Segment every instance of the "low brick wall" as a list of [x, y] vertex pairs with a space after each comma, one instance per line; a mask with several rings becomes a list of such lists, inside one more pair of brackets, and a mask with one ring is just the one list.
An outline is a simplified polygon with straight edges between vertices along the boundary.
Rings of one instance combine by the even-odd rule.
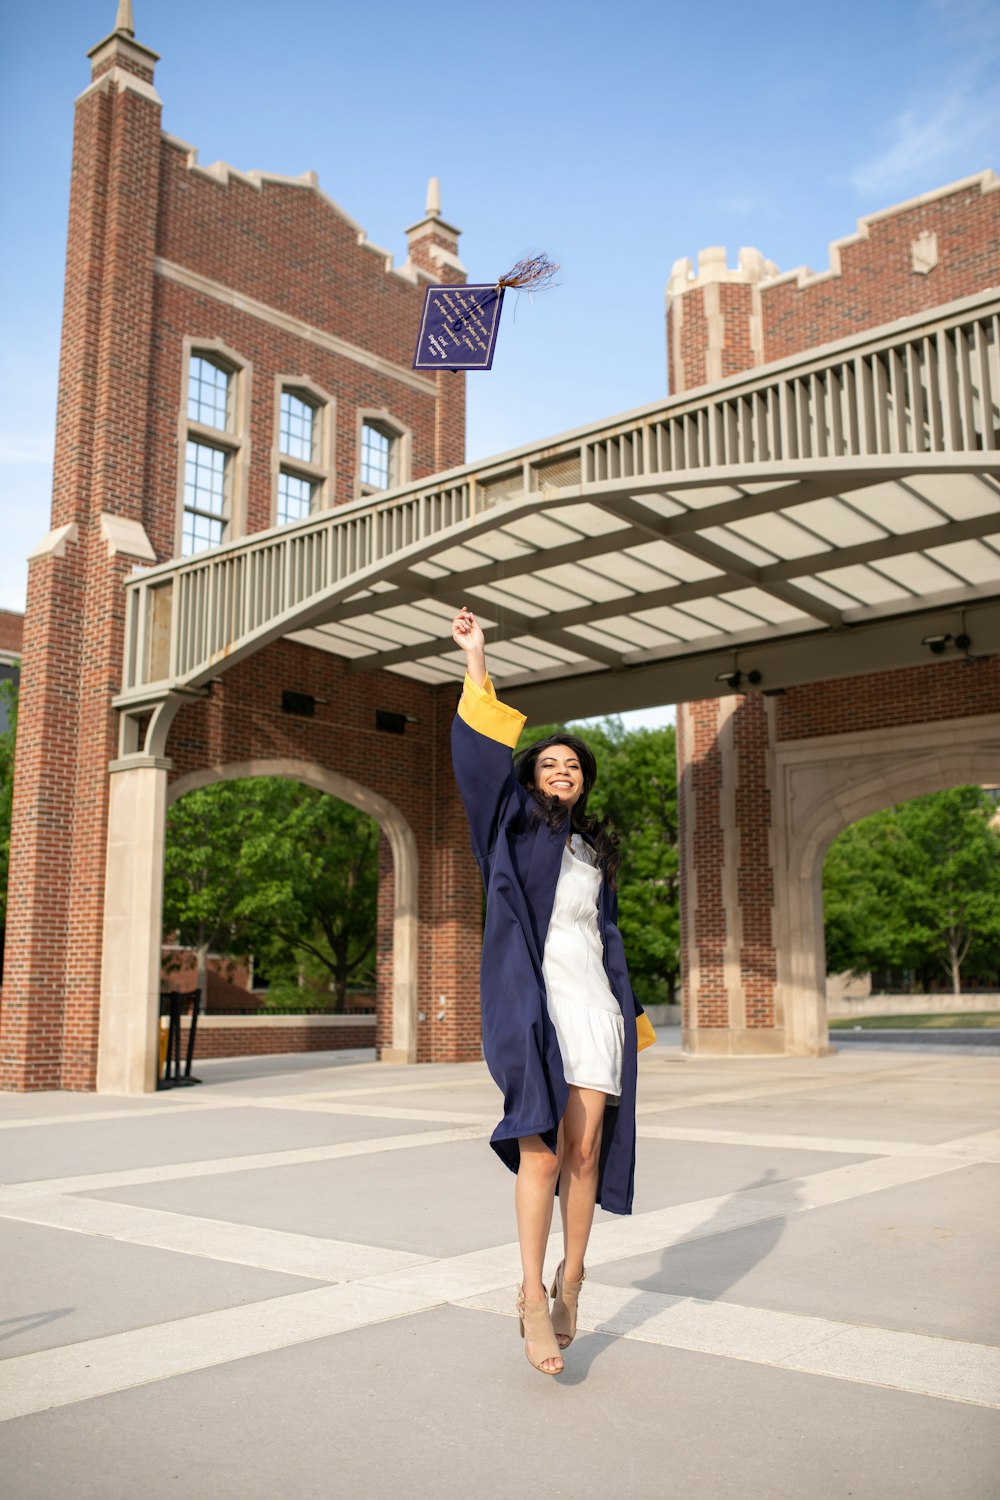
[[[259, 1055], [367, 1048], [375, 1048], [375, 1015], [261, 1016], [209, 1016], [199, 1016], [194, 1057], [198, 1060]], [[186, 1056], [189, 1021], [186, 1017], [182, 1019], [182, 1055]]]

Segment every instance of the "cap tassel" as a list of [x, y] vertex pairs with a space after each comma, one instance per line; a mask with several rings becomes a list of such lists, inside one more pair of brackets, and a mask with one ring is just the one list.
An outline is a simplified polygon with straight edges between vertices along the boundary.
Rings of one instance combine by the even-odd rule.
[[497, 283], [498, 288], [508, 288], [531, 291], [540, 291], [556, 285], [555, 277], [560, 269], [559, 265], [553, 262], [545, 254], [521, 258]]

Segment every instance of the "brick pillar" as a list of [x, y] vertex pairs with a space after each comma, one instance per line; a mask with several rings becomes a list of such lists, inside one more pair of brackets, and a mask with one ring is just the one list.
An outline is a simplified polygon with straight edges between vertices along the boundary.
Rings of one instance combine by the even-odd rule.
[[737, 269], [727, 269], [725, 248], [712, 246], [699, 252], [697, 274], [687, 257], [674, 262], [667, 287], [666, 300], [669, 391], [675, 395], [739, 373], [765, 362], [759, 282], [778, 269], [755, 249], [740, 249]]
[[683, 1014], [683, 1043], [690, 1053], [735, 1054], [783, 1053], [785, 1042], [782, 1018], [776, 1011], [776, 961], [773, 930], [774, 885], [770, 779], [770, 725], [767, 700], [754, 696], [703, 700], [678, 706], [678, 728]]
[[96, 1071], [109, 765], [115, 751], [115, 724], [109, 701], [121, 683], [124, 616], [123, 578], [136, 560], [154, 560], [142, 529], [156, 220], [160, 145], [160, 103], [152, 83], [156, 56], [121, 29], [92, 49], [93, 81], [77, 102], [74, 142], [51, 533], [31, 555], [14, 797], [6, 967], [0, 1025], [0, 1087], [92, 1089]]
[[378, 843], [378, 886], [376, 960], [376, 1055], [380, 1058], [393, 1047], [394, 869], [392, 852], [387, 836], [381, 832]]
[[427, 978], [429, 993], [420, 1003], [427, 1018], [421, 1029], [420, 1061], [467, 1061], [482, 1058], [479, 979], [482, 938], [483, 889], [479, 872], [471, 851], [468, 825], [451, 767], [450, 734], [456, 699], [454, 690], [443, 688], [436, 694], [434, 814], [432, 864], [428, 877], [433, 905], [431, 961]]

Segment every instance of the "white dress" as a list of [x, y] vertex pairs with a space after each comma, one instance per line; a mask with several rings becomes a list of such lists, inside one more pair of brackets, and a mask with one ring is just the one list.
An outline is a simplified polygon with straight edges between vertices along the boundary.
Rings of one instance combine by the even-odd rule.
[[603, 947], [598, 920], [598, 902], [603, 873], [594, 865], [592, 851], [579, 835], [573, 834], [570, 846], [564, 846], [554, 904], [543, 955], [543, 976], [546, 988], [548, 1013], [556, 1033], [567, 1083], [607, 1093], [616, 1104], [620, 1095], [624, 1044], [624, 1020], [617, 1000], [611, 990], [604, 965]]

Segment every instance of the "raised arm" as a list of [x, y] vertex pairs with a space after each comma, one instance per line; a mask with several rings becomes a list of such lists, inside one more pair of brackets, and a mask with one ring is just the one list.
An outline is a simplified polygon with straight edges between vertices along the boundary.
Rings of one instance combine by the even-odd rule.
[[486, 664], [484, 633], [470, 610], [464, 605], [452, 621], [452, 638], [465, 654], [467, 675], [475, 686], [482, 687], [488, 675]]
[[498, 700], [487, 670], [483, 632], [471, 611], [463, 607], [452, 622], [452, 637], [466, 657], [466, 677], [452, 732], [452, 749], [454, 770], [470, 824], [473, 850], [479, 859], [488, 855], [495, 842], [497, 831], [517, 797], [519, 790], [513, 773], [512, 752], [525, 722], [525, 716]]

